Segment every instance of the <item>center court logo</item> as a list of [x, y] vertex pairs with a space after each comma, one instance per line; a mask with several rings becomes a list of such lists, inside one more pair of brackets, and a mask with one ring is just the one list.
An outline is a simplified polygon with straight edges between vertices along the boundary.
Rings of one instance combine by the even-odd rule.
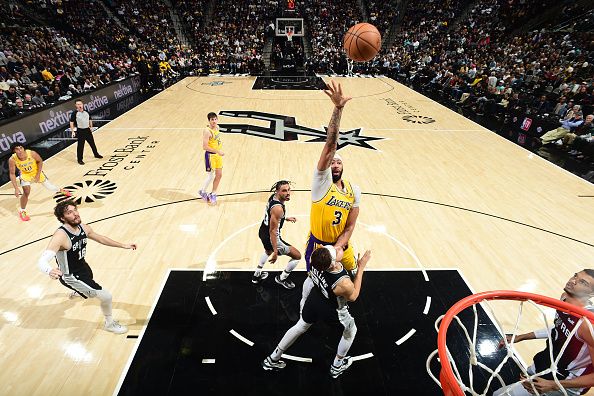
[[[327, 135], [327, 128], [320, 130], [298, 125], [294, 117], [289, 116], [253, 111], [221, 111], [218, 115], [240, 118], [249, 118], [257, 120], [269, 121], [269, 126], [265, 127], [247, 124], [219, 124], [220, 131], [228, 133], [236, 133], [265, 138], [280, 141], [292, 141], [297, 140], [299, 135], [314, 137], [307, 142], [325, 142]], [[361, 135], [362, 128], [357, 128], [349, 131], [340, 132], [338, 140], [337, 150], [349, 145], [375, 150], [377, 149], [367, 143], [376, 140], [380, 140], [384, 139], [380, 137], [365, 136]]]
[[70, 192], [73, 195], [69, 198], [58, 192], [54, 197], [57, 203], [66, 200], [71, 199], [78, 205], [82, 203], [91, 203], [102, 199], [109, 195], [113, 194], [117, 188], [116, 183], [106, 180], [96, 179], [98, 180], [85, 180], [81, 182], [77, 182], [71, 185], [64, 187], [64, 189]]

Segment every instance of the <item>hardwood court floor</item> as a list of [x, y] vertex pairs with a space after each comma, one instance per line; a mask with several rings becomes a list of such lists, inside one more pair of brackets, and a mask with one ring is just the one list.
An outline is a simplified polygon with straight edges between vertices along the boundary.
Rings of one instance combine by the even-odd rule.
[[[372, 267], [424, 268], [458, 268], [473, 290], [520, 289], [558, 297], [567, 279], [575, 272], [592, 265], [594, 242], [593, 186], [402, 85], [385, 78], [337, 78], [354, 98], [344, 110], [341, 131], [361, 129], [359, 135], [383, 138], [367, 142], [376, 150], [347, 144], [340, 152], [344, 159], [344, 177], [360, 185], [364, 194], [359, 221], [352, 240], [357, 250], [373, 249]], [[78, 197], [92, 197], [80, 207], [81, 218], [98, 232], [119, 241], [139, 243], [137, 252], [109, 248], [90, 242], [87, 258], [99, 283], [114, 294], [115, 317], [130, 327], [129, 335], [140, 334], [169, 268], [245, 269], [254, 267], [261, 250], [256, 231], [262, 217], [268, 189], [278, 179], [291, 179], [296, 190], [287, 206], [288, 214], [298, 216], [298, 223], [285, 225], [282, 237], [302, 250], [307, 232], [311, 178], [323, 143], [307, 143], [313, 136], [300, 136], [298, 140], [284, 141], [233, 133], [223, 135], [225, 158], [219, 205], [211, 208], [195, 198], [204, 175], [200, 133], [209, 111], [252, 111], [294, 117], [297, 125], [323, 131], [333, 109], [327, 97], [320, 91], [252, 91], [253, 78], [202, 77], [183, 80], [101, 128], [95, 136], [104, 160], [91, 159], [88, 147], [85, 167], [77, 165], [74, 145], [44, 163], [44, 170], [56, 185], [69, 185]], [[5, 395], [111, 394], [138, 340], [103, 332], [100, 324], [102, 317], [97, 301], [68, 300], [67, 289], [38, 272], [36, 262], [58, 224], [52, 214], [53, 200], [41, 186], [34, 186], [28, 209], [32, 220], [24, 224], [16, 216], [16, 199], [4, 194], [0, 203], [2, 238], [0, 249], [0, 274], [4, 285], [0, 293], [0, 354], [3, 358], [0, 379]], [[269, 127], [270, 121], [221, 116], [221, 124], [246, 124]], [[512, 324], [514, 315], [503, 311], [503, 323]], [[11, 185], [4, 185], [0, 193], [12, 194]], [[525, 330], [543, 326], [528, 322]], [[282, 270], [283, 259], [271, 268]], [[117, 186], [112, 194], [107, 180]]]

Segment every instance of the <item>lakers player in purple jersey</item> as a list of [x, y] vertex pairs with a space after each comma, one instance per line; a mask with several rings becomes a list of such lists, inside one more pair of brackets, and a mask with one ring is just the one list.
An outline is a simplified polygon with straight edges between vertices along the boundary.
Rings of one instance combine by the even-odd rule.
[[[525, 378], [511, 385], [504, 386], [493, 393], [494, 396], [529, 396], [535, 394], [534, 390], [545, 396], [560, 396], [566, 394], [570, 396], [585, 394], [589, 387], [594, 387], [594, 340], [587, 324], [583, 322], [575, 333], [571, 335], [579, 319], [558, 309], [555, 316], [554, 326], [519, 335], [515, 339], [515, 343], [532, 339], [547, 339], [546, 348], [534, 356], [533, 363], [527, 370], [530, 375], [541, 372], [551, 367], [552, 363], [550, 356], [552, 352], [553, 359], [558, 359], [556, 370], [556, 375], [565, 392], [559, 388], [551, 373], [536, 377], [531, 382]], [[594, 269], [586, 269], [575, 274], [566, 284], [560, 299], [568, 303], [594, 311], [591, 300], [594, 295]], [[507, 343], [512, 341], [512, 335], [506, 335]], [[560, 357], [561, 350], [567, 341], [567, 346]], [[505, 345], [502, 339], [500, 347]]]
[[[88, 238], [107, 246], [136, 250], [137, 244], [124, 244], [97, 233], [87, 224], [82, 223], [76, 204], [72, 201], [68, 200], [58, 203], [54, 210], [55, 217], [63, 224], [54, 233], [46, 249], [42, 254], [38, 262], [39, 269], [53, 279], [59, 280], [63, 285], [72, 290], [84, 298], [99, 298], [102, 311], [105, 317], [104, 330], [118, 334], [122, 334], [128, 331], [126, 327], [113, 319], [112, 314], [112, 296], [110, 292], [102, 288], [93, 278], [93, 272], [85, 259]], [[57, 269], [51, 267], [50, 262], [55, 259], [58, 265]]]

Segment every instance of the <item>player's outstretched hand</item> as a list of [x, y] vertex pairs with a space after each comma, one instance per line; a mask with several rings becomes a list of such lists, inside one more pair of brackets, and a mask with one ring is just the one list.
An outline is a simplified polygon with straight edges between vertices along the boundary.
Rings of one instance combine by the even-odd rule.
[[344, 107], [347, 102], [353, 98], [349, 96], [346, 96], [343, 94], [341, 85], [333, 80], [327, 85], [327, 89], [323, 92], [328, 96], [329, 96], [332, 101], [336, 107], [340, 108]]
[[134, 244], [129, 244], [124, 246], [125, 249], [129, 249], [136, 250], [137, 248], [137, 244], [132, 243]]
[[286, 220], [290, 222], [294, 223], [298, 220], [294, 217], [287, 217]]
[[358, 253], [357, 267], [360, 269], [364, 269], [366, 266], [371, 257], [371, 250], [367, 250], [362, 257]]

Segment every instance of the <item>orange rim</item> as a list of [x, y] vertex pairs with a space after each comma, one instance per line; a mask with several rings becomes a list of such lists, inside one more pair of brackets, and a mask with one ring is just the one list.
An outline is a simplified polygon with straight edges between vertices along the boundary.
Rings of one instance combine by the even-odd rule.
[[531, 293], [503, 290], [498, 290], [474, 294], [459, 301], [450, 308], [444, 316], [440, 323], [438, 335], [438, 354], [442, 367], [440, 374], [440, 380], [444, 395], [449, 396], [465, 396], [465, 392], [461, 389], [455, 376], [447, 355], [446, 346], [447, 329], [457, 314], [467, 308], [483, 301], [498, 300], [508, 300], [525, 301], [530, 300], [538, 304], [552, 308], [561, 310], [577, 317], [585, 317], [594, 323], [594, 313], [590, 312], [583, 308], [553, 298]]

